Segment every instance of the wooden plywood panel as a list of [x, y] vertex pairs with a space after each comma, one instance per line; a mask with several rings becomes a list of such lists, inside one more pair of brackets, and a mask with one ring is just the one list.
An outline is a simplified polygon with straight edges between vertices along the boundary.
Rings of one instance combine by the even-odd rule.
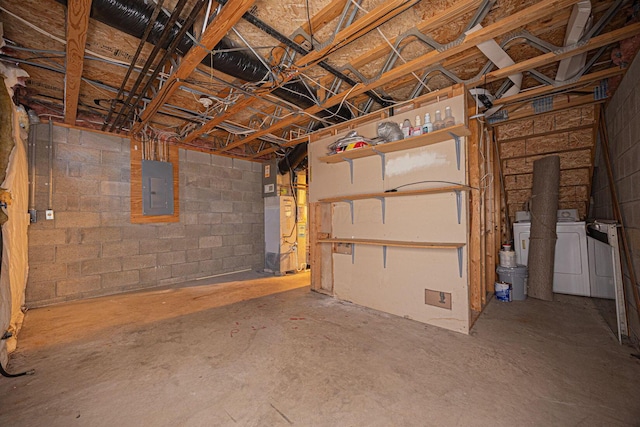
[[[561, 169], [587, 168], [591, 167], [591, 149], [584, 149], [570, 152], [560, 153], [559, 154], [561, 161]], [[538, 155], [525, 158], [509, 159], [503, 161], [503, 171], [504, 175], [523, 174], [532, 173], [533, 169], [533, 162], [538, 159], [544, 157], [544, 155]]]
[[[426, 180], [440, 180], [456, 182], [465, 182], [465, 138], [461, 138], [462, 143], [460, 161], [461, 168], [457, 171], [455, 146], [450, 140], [426, 147], [386, 154], [386, 177], [382, 179], [382, 162], [379, 156], [356, 159], [353, 164], [354, 179], [351, 183], [349, 164], [345, 161], [339, 163], [327, 165], [318, 160], [327, 154], [329, 145], [346, 134], [349, 130], [345, 129], [331, 137], [331, 130], [325, 131], [330, 135], [309, 144], [310, 174], [310, 183], [321, 182], [323, 185], [311, 185], [309, 197], [312, 202], [326, 198], [354, 194], [381, 192], [403, 185]], [[461, 122], [466, 115], [462, 105], [463, 95], [393, 116], [392, 121], [401, 122], [406, 118], [414, 122], [416, 115], [423, 117], [425, 112], [430, 112], [433, 119], [436, 109], [444, 110], [446, 106], [451, 106], [454, 117]], [[375, 137], [377, 133], [377, 122], [368, 117], [368, 122], [357, 127], [358, 133], [367, 137]], [[442, 183], [434, 182], [411, 186], [406, 189], [414, 189], [438, 186]]]
[[512, 122], [497, 126], [495, 129], [498, 140], [503, 140], [515, 138], [523, 137], [534, 134], [534, 122], [532, 118], [527, 120], [523, 120]]
[[[469, 241], [468, 208], [470, 203], [467, 191], [460, 193], [460, 220], [458, 220], [456, 194], [451, 192], [383, 198], [384, 202], [375, 198], [323, 203], [332, 207], [331, 232], [332, 238], [357, 240], [351, 247], [351, 254], [332, 253], [333, 293], [336, 297], [366, 306], [461, 332], [469, 332], [469, 310], [468, 271], [470, 263], [467, 245]], [[385, 154], [385, 174], [383, 180], [382, 157], [376, 156], [353, 159], [353, 184], [348, 163], [325, 163], [318, 159], [326, 155], [327, 145], [344, 134], [345, 130], [333, 135], [329, 129], [322, 138], [310, 143], [310, 200], [331, 199], [344, 196], [378, 192], [408, 184], [418, 184], [398, 189], [398, 191], [447, 186], [442, 181], [466, 183], [466, 138], [461, 138], [460, 170], [457, 166], [454, 138], [433, 145]], [[425, 289], [451, 294], [451, 309], [425, 304]], [[433, 115], [436, 108], [444, 109], [450, 99], [436, 105], [430, 105], [394, 116], [393, 121], [402, 121], [406, 116], [413, 122], [416, 115], [423, 116], [426, 110]], [[416, 242], [424, 245], [435, 242], [451, 244], [441, 249], [397, 247], [383, 242]], [[361, 123], [356, 130], [366, 136], [375, 135], [376, 123]], [[465, 117], [464, 98], [462, 94], [457, 100], [459, 105], [452, 105], [456, 118]], [[358, 243], [357, 239], [378, 242], [377, 247]], [[457, 248], [461, 247], [460, 268]], [[323, 243], [327, 248], [332, 249], [332, 243]], [[480, 286], [477, 300], [481, 306]], [[484, 271], [481, 267], [477, 269], [484, 278]], [[481, 251], [477, 251], [478, 258], [482, 257]], [[481, 238], [478, 230], [477, 241]]]
[[522, 206], [531, 199], [531, 189], [513, 190], [507, 190], [507, 198], [509, 203], [513, 203], [518, 204]]
[[[561, 171], [560, 180], [560, 186], [581, 185], [589, 186], [590, 181], [590, 172], [588, 168], [584, 168], [580, 169], [574, 169]], [[521, 174], [519, 175], [509, 175], [505, 177], [505, 188], [508, 190], [523, 189], [528, 189], [532, 187], [532, 174]]]
[[521, 157], [525, 153], [526, 147], [526, 140], [517, 140], [513, 141], [505, 142], [499, 144], [501, 158], [506, 159], [506, 158]]
[[173, 164], [174, 208], [174, 215], [164, 215], [146, 216], [142, 214], [143, 209], [142, 192], [142, 169], [141, 165], [142, 157], [142, 146], [140, 141], [131, 139], [131, 223], [150, 223], [179, 222], [179, 150], [177, 146], [169, 145], [169, 161]]
[[[335, 288], [335, 295], [339, 298], [404, 317], [463, 333], [467, 333], [469, 328], [468, 291], [466, 271], [461, 278], [458, 273], [456, 250], [393, 248], [387, 249], [387, 266], [383, 268], [383, 247], [356, 245], [354, 264], [350, 255], [334, 254]], [[451, 293], [451, 310], [426, 305], [424, 297], [425, 289]], [[466, 250], [462, 255], [467, 259]]]

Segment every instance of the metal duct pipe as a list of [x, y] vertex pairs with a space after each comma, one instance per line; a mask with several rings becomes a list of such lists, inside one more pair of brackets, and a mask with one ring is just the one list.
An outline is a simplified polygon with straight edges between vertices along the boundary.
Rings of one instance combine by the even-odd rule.
[[304, 142], [293, 147], [282, 160], [279, 161], [278, 165], [278, 169], [280, 174], [284, 174], [290, 171], [292, 171], [304, 160], [307, 155], [308, 143]]
[[[147, 24], [152, 18], [154, 7], [140, 0], [92, 0], [91, 17], [104, 24], [138, 38], [143, 38]], [[271, 72], [258, 59], [243, 52], [235, 50], [237, 46], [228, 38], [223, 38], [214, 49], [215, 53], [206, 57], [202, 62], [205, 65], [237, 78], [250, 82], [260, 82]], [[299, 81], [293, 81], [284, 84], [282, 88], [275, 89], [273, 93], [284, 100], [306, 109], [314, 105], [315, 94]], [[350, 110], [345, 107], [339, 108], [333, 107], [317, 114], [322, 117], [327, 117], [336, 121], [348, 120], [353, 117]], [[148, 37], [149, 42], [154, 43], [158, 41], [168, 21], [168, 17], [164, 14], [159, 15]], [[175, 52], [183, 55], [193, 46], [193, 42], [186, 34], [179, 41]], [[180, 25], [173, 25], [169, 41], [176, 37], [180, 30]], [[64, 5], [68, 4], [66, 0], [55, 0]], [[164, 42], [161, 47], [166, 48], [170, 42]]]

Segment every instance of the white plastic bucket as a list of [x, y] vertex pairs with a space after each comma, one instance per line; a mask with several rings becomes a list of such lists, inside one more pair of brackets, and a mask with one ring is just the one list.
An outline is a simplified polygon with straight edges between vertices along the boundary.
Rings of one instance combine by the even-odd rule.
[[494, 284], [496, 298], [498, 301], [509, 302], [512, 300], [511, 293], [511, 284], [503, 282], [495, 282], [495, 286]]
[[515, 251], [509, 250], [503, 250], [499, 251], [499, 265], [502, 267], [515, 267], [517, 266], [516, 261], [516, 255]]

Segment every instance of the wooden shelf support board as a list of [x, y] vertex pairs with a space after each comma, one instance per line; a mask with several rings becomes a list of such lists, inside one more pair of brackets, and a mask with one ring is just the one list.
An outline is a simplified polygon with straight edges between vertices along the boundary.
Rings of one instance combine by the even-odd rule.
[[422, 242], [400, 241], [373, 239], [336, 238], [326, 238], [322, 239], [318, 239], [318, 243], [347, 243], [352, 245], [352, 263], [355, 263], [355, 245], [358, 244], [378, 246], [383, 246], [383, 259], [385, 269], [386, 267], [386, 248], [390, 246], [393, 247], [414, 248], [425, 249], [456, 249], [457, 251], [459, 272], [460, 277], [462, 277], [463, 262], [462, 261], [464, 243]]
[[319, 203], [333, 203], [342, 202], [349, 203], [351, 212], [351, 223], [354, 224], [354, 216], [353, 203], [355, 200], [374, 199], [380, 200], [382, 209], [382, 223], [385, 224], [386, 198], [391, 197], [403, 197], [417, 195], [423, 195], [453, 192], [456, 194], [457, 218], [459, 225], [461, 222], [462, 198], [461, 191], [469, 191], [470, 187], [463, 185], [452, 185], [452, 186], [403, 191], [399, 192], [397, 191], [391, 192], [369, 193], [340, 197], [320, 199]]
[[457, 169], [460, 170], [460, 137], [467, 136], [472, 134], [466, 125], [461, 123], [452, 127], [417, 136], [364, 148], [355, 149], [325, 156], [318, 159], [322, 162], [332, 164], [344, 161], [348, 162], [350, 166], [351, 183], [353, 183], [353, 160], [359, 158], [370, 157], [376, 155], [381, 156], [383, 180], [385, 173], [385, 154], [403, 150], [428, 146], [453, 139], [456, 144]]

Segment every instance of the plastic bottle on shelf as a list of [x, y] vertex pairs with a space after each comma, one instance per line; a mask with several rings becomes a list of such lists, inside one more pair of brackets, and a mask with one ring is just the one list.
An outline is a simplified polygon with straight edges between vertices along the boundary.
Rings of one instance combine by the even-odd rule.
[[412, 127], [411, 136], [415, 136], [423, 134], [422, 133], [422, 129], [421, 120], [419, 115], [417, 115], [415, 121], [415, 125], [416, 126]]
[[423, 130], [423, 134], [429, 133], [433, 131], [433, 123], [431, 122], [430, 113], [425, 113], [424, 119]]
[[444, 127], [450, 127], [455, 125], [455, 120], [452, 114], [452, 112], [451, 107], [446, 107], [445, 110]]
[[411, 134], [411, 124], [409, 119], [405, 119], [402, 126], [402, 131], [405, 138], [410, 136]]
[[433, 123], [433, 130], [436, 131], [444, 128], [444, 121], [441, 116], [441, 112], [440, 110], [436, 110], [435, 115], [435, 120]]

